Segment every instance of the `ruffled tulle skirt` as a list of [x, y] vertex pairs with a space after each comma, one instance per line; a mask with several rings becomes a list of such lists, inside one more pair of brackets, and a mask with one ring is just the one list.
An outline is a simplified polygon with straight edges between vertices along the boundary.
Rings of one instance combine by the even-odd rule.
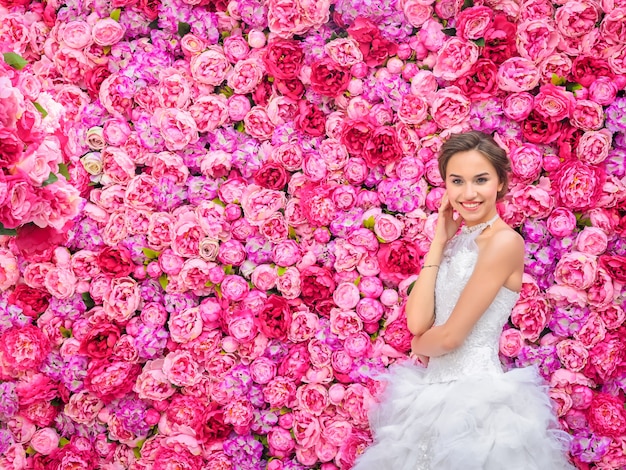
[[503, 374], [469, 377], [443, 383], [429, 383], [426, 369], [408, 361], [391, 367], [384, 378], [387, 383], [380, 402], [370, 412], [370, 424], [375, 441], [357, 460], [353, 470], [551, 470], [574, 469], [567, 459], [569, 435], [560, 429], [548, 397], [548, 388], [534, 368], [515, 369]]

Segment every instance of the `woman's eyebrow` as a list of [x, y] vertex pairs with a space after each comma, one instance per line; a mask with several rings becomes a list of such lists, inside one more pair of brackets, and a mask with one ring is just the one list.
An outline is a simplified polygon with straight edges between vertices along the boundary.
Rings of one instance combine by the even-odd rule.
[[[485, 172], [478, 174], [473, 177], [475, 178], [485, 176], [489, 176], [489, 174], [488, 172]], [[450, 178], [451, 177], [463, 178], [459, 175], [453, 174], [449, 174]]]

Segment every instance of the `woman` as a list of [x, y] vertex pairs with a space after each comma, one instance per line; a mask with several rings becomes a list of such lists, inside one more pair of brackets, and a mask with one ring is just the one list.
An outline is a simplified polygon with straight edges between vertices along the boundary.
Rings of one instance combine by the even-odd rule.
[[498, 342], [503, 326], [519, 296], [524, 266], [524, 243], [521, 237], [497, 216], [496, 202], [507, 193], [509, 165], [505, 151], [489, 136], [476, 131], [452, 136], [442, 147], [439, 158], [439, 168], [446, 185], [446, 192], [441, 203], [435, 235], [421, 271], [406, 304], [408, 327], [415, 336], [412, 344], [413, 354], [429, 364], [426, 369], [408, 361], [393, 367], [386, 378], [388, 382], [382, 401], [369, 415], [375, 443], [356, 461], [356, 470], [408, 469], [417, 470], [494, 470], [573, 469], [567, 460], [568, 434], [559, 430], [545, 386], [535, 368], [517, 369], [503, 373], [498, 356]]

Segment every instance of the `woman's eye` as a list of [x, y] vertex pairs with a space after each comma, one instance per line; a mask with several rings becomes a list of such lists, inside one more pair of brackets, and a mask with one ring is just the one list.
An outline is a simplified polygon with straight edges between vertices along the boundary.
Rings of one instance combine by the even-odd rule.
[[452, 182], [453, 184], [457, 185], [462, 183], [463, 182], [459, 179], [453, 179]]
[[488, 180], [487, 178], [481, 177], [476, 180], [478, 182], [476, 183], [482, 184], [487, 182]]

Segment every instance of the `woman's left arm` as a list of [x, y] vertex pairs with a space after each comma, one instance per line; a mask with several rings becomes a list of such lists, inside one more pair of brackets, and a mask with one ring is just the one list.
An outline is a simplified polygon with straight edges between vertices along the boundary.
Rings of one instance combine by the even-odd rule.
[[481, 250], [478, 257], [475, 268], [449, 318], [443, 325], [432, 327], [413, 342], [413, 353], [433, 357], [439, 356], [448, 353], [462, 345], [474, 326], [493, 301], [500, 289], [511, 275], [524, 261], [524, 242], [516, 233], [509, 231], [502, 231], [495, 234]]

